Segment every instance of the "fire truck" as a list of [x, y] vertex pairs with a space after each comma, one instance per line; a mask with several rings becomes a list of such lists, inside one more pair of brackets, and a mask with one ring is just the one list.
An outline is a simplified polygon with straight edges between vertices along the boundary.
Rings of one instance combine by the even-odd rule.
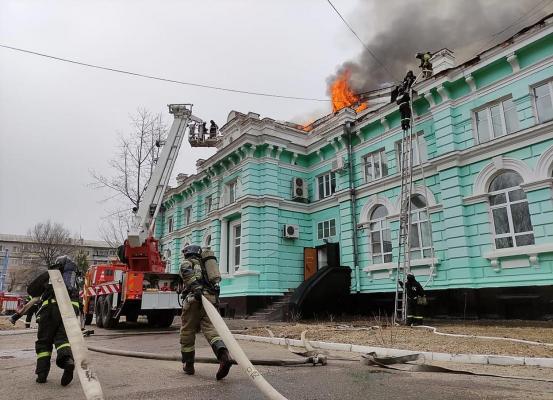
[[132, 226], [124, 243], [118, 250], [119, 260], [105, 264], [92, 266], [86, 273], [82, 295], [84, 308], [83, 312], [85, 324], [90, 324], [95, 315], [97, 326], [109, 329], [116, 327], [121, 316], [125, 316], [126, 321], [135, 322], [140, 315], [146, 316], [150, 325], [162, 327], [167, 327], [171, 325], [175, 316], [180, 310], [178, 294], [179, 275], [166, 272], [166, 263], [161, 256], [158, 242], [153, 235], [155, 222], [188, 124], [202, 125], [202, 120], [192, 115], [192, 104], [172, 104], [168, 106], [174, 120], [166, 140], [155, 144], [159, 147], [163, 146], [140, 205], [134, 212]]

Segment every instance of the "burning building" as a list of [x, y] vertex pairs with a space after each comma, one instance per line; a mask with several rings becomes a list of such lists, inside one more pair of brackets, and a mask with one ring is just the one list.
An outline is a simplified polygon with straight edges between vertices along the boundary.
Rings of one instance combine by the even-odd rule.
[[[399, 145], [402, 134], [397, 106], [389, 103], [389, 88], [360, 94], [349, 88], [347, 71], [336, 79], [332, 86], [334, 112], [304, 127], [250, 113], [230, 112], [215, 155], [198, 164], [196, 174], [180, 177], [178, 186], [166, 192], [163, 212], [157, 220], [157, 231], [172, 272], [178, 271], [182, 247], [191, 242], [214, 248], [222, 272], [221, 301], [230, 313], [268, 317], [300, 291], [308, 290], [311, 277], [328, 267], [345, 271], [335, 285], [345, 290], [351, 306], [365, 312], [392, 309], [397, 274], [399, 211]], [[434, 75], [414, 86], [414, 188], [412, 200], [411, 269], [429, 293], [431, 313], [442, 315], [529, 317], [544, 315], [553, 298], [553, 17], [548, 17], [457, 66], [451, 51], [445, 49], [434, 54]], [[279, 298], [278, 306], [258, 312]]]

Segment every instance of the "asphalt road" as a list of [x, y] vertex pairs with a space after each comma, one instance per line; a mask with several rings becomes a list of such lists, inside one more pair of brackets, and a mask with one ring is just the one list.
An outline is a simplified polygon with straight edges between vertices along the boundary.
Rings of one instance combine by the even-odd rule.
[[[273, 386], [289, 399], [422, 399], [426, 400], [443, 399], [521, 399], [530, 400], [553, 399], [553, 383], [437, 373], [416, 373], [384, 370], [361, 365], [357, 362], [339, 361], [330, 360], [328, 366], [262, 367], [257, 368]], [[262, 399], [262, 395], [241, 370], [238, 366], [234, 366], [227, 378], [219, 382], [215, 380], [216, 365], [197, 364], [195, 376], [184, 376], [180, 362], [147, 360], [91, 353], [92, 366], [98, 375], [107, 399], [218, 399], [233, 400]], [[59, 385], [61, 371], [53, 363], [48, 382], [42, 385], [35, 383], [34, 366], [35, 362], [33, 333], [13, 336], [0, 336], [0, 399], [30, 399], [75, 400], [84, 398], [77, 376], [69, 386], [64, 388]], [[111, 333], [97, 328], [96, 335], [86, 340], [92, 345], [120, 349], [171, 354], [179, 354], [178, 333], [124, 336], [101, 336]], [[292, 359], [297, 357], [282, 347], [257, 343], [239, 342], [251, 358], [279, 358]], [[198, 335], [198, 356], [212, 356], [211, 350], [203, 337]]]

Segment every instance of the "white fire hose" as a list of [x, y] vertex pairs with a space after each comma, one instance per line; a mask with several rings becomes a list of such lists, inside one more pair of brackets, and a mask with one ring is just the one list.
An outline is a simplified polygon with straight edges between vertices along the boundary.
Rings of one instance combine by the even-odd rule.
[[271, 400], [288, 400], [270, 385], [256, 369], [250, 361], [233, 336], [223, 320], [211, 302], [202, 295], [202, 304], [209, 318], [235, 360], [266, 397]]
[[87, 400], [105, 400], [100, 383], [96, 375], [91, 371], [88, 355], [88, 351], [81, 331], [79, 322], [77, 318], [62, 277], [59, 270], [48, 270], [50, 281], [55, 293], [56, 300], [70, 345], [75, 363], [75, 367], [79, 377], [80, 382]]

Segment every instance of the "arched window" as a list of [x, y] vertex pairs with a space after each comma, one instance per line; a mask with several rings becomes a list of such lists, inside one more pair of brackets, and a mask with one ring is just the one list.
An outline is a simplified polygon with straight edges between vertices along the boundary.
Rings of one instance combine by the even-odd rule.
[[411, 222], [410, 235], [411, 259], [417, 259], [432, 257], [431, 240], [431, 230], [430, 223], [426, 209], [426, 200], [422, 195], [416, 194], [411, 197]]
[[525, 192], [519, 187], [523, 180], [521, 176], [515, 172], [511, 171], [506, 171], [495, 177], [491, 182], [489, 188], [489, 197], [490, 211], [492, 215], [495, 245], [497, 249], [530, 245], [534, 244], [534, 239], [533, 228], [530, 216], [527, 198]]
[[388, 215], [388, 210], [383, 205], [377, 205], [371, 213], [369, 224], [371, 249], [372, 249], [372, 260], [373, 264], [392, 262], [392, 252], [391, 233], [385, 217]]

